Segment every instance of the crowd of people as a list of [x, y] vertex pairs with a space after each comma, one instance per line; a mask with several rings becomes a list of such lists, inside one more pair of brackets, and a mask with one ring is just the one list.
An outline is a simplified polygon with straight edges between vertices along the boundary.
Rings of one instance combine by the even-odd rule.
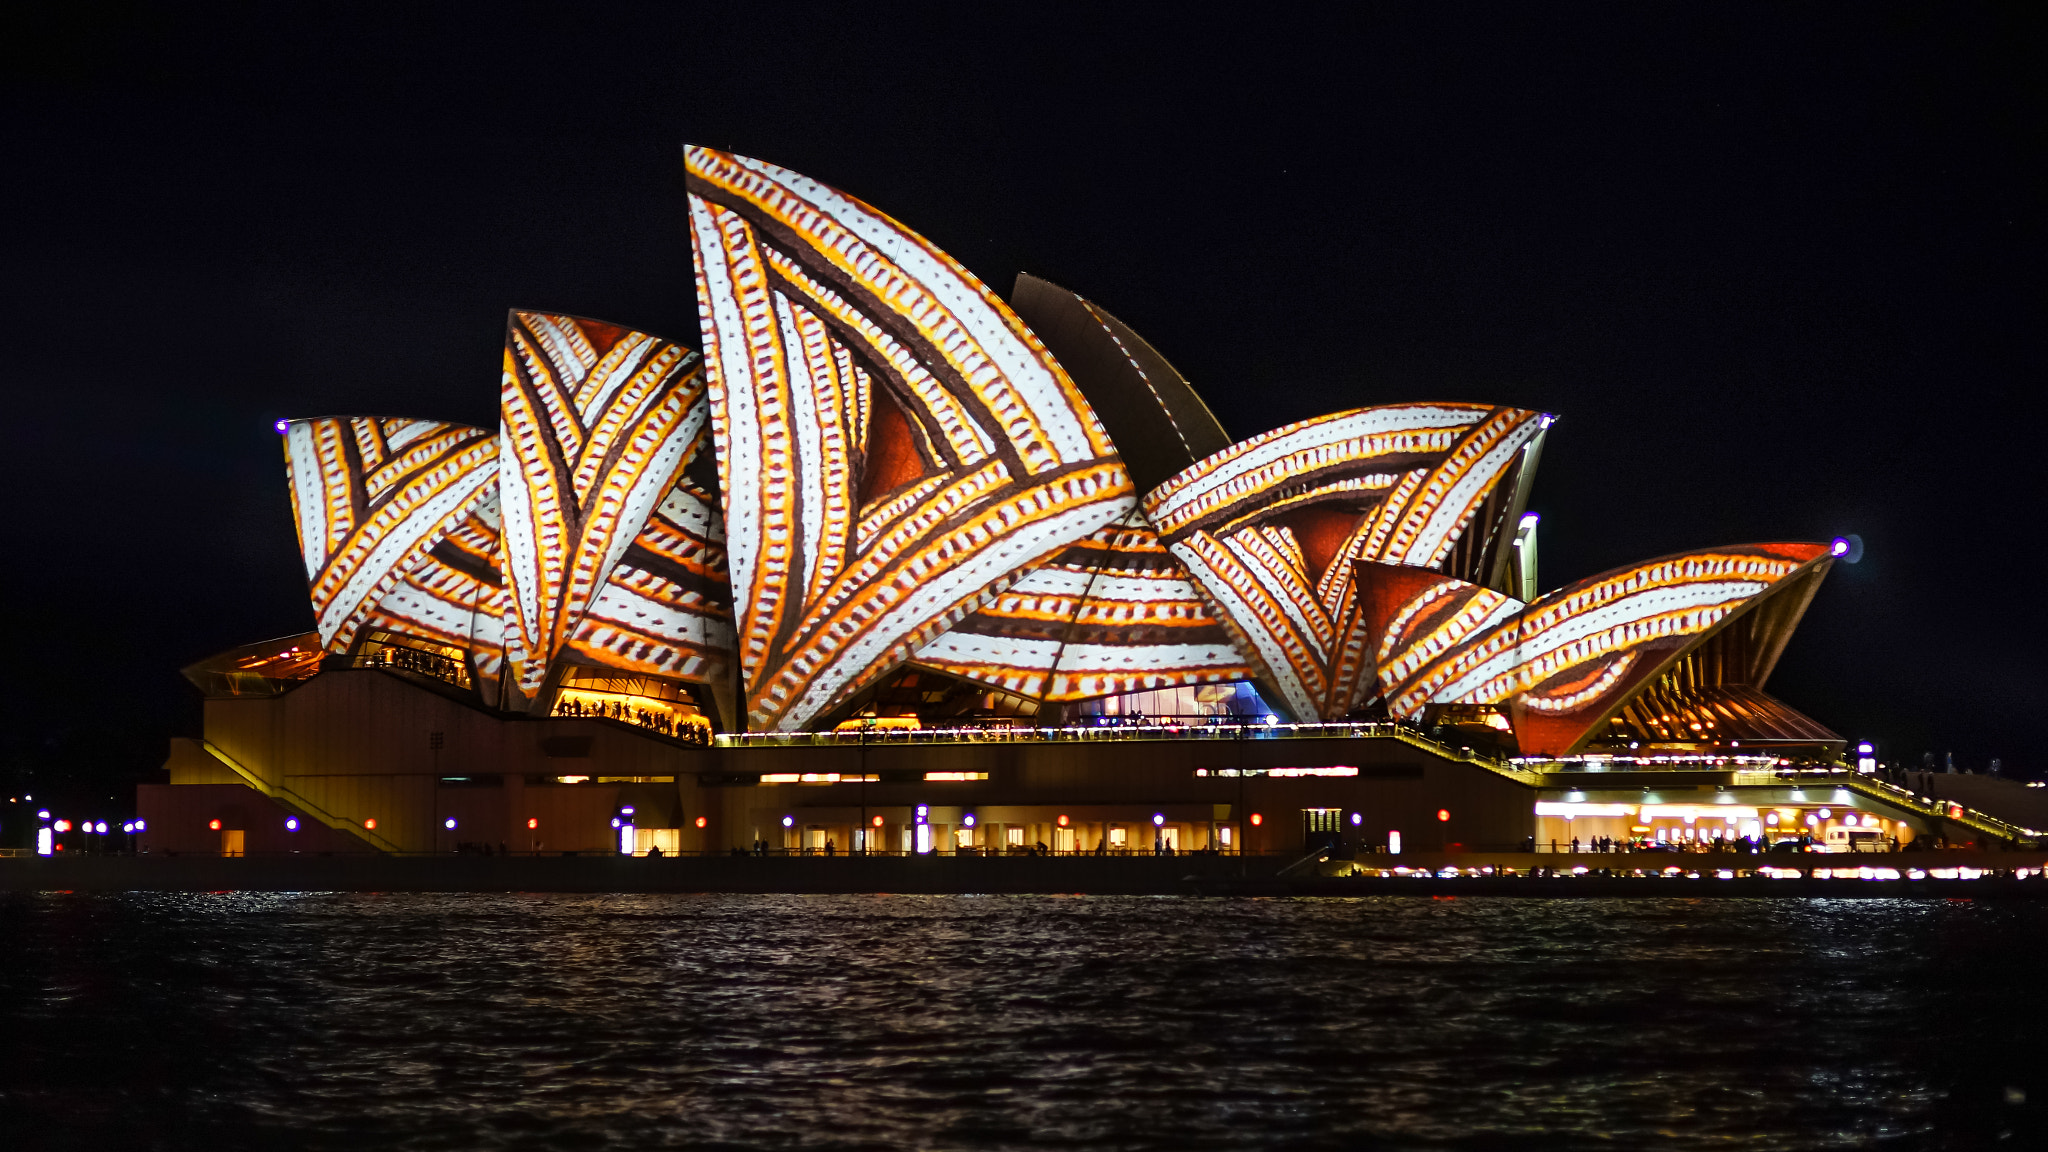
[[429, 677], [455, 684], [467, 684], [466, 671], [461, 663], [447, 656], [406, 647], [388, 646], [376, 651], [377, 662], [388, 667]]
[[710, 726], [664, 711], [644, 708], [618, 700], [607, 702], [586, 699], [581, 697], [565, 697], [557, 702], [553, 715], [566, 718], [594, 718], [611, 719], [636, 725], [685, 742], [707, 745], [711, 743]]

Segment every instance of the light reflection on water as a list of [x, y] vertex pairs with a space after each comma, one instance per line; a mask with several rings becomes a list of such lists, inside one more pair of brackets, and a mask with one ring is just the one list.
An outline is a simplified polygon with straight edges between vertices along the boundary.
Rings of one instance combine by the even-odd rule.
[[0, 1147], [759, 1148], [1145, 1147], [1763, 1148], [2044, 1146], [2042, 1061], [2048, 1007], [2034, 989], [2048, 934], [2048, 904], [1944, 901], [1375, 899], [1303, 901], [1000, 897], [551, 896], [137, 894], [0, 898]]

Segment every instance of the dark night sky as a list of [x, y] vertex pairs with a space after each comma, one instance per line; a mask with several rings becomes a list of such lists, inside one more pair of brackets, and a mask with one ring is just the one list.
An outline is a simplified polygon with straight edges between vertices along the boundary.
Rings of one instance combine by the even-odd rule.
[[144, 779], [171, 734], [197, 732], [197, 698], [174, 670], [219, 648], [310, 627], [273, 420], [282, 415], [389, 413], [493, 423], [503, 314], [511, 306], [569, 310], [696, 342], [678, 144], [698, 141], [775, 161], [855, 193], [917, 228], [1004, 293], [1024, 269], [1101, 301], [1176, 361], [1237, 437], [1342, 407], [1422, 398], [1507, 402], [1560, 413], [1536, 488], [1546, 586], [1683, 547], [1860, 532], [1869, 558], [1831, 574], [1771, 689], [1845, 734], [2042, 772], [2041, 452], [2032, 403], [2043, 381], [2043, 8], [1945, 5], [1378, 5], [1333, 22], [1278, 5], [1237, 5], [1215, 20], [1125, 6], [531, 6], [195, 6], [74, 2], [12, 19], [4, 47], [6, 415], [0, 455], [12, 511], [0, 581], [6, 619], [0, 762], [48, 794], [75, 780]]

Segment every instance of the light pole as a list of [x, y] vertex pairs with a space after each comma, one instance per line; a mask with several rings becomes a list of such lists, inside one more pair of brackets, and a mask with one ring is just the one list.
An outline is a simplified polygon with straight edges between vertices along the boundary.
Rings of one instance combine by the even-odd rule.
[[863, 857], [869, 853], [873, 831], [869, 824], [865, 792], [868, 774], [866, 770], [866, 750], [868, 733], [873, 727], [874, 721], [872, 717], [864, 719], [858, 730], [859, 736], [859, 789], [861, 813], [860, 818], [860, 853]]

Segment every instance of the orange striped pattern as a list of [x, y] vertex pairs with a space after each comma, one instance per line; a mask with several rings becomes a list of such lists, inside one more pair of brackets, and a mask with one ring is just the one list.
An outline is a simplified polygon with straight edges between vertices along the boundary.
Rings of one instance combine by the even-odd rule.
[[1067, 701], [1152, 689], [1249, 679], [1251, 672], [1213, 612], [1192, 585], [1184, 566], [1172, 557], [1140, 514], [1134, 513], [1057, 553], [914, 655], [918, 664], [1040, 700]]
[[501, 402], [503, 562], [510, 607], [503, 626], [509, 680], [524, 697], [539, 691], [552, 661], [577, 632], [594, 601], [611, 586], [614, 571], [671, 488], [704, 428], [703, 381], [696, 353], [644, 334], [563, 315], [515, 311], [508, 324]]
[[330, 651], [349, 652], [363, 626], [378, 613], [380, 604], [455, 530], [491, 498], [495, 487], [498, 442], [488, 431], [470, 426], [418, 420], [338, 417], [291, 421], [285, 427], [284, 444], [295, 519], [321, 643]]
[[[1134, 494], [1112, 446], [1072, 381], [1002, 301], [951, 258], [881, 212], [798, 174], [730, 154], [692, 147], [686, 153], [690, 214], [713, 431], [726, 513], [736, 642], [750, 727], [798, 729], [820, 718], [1020, 578], [1031, 564], [1129, 512]], [[920, 474], [885, 491], [868, 491], [870, 430], [884, 406], [909, 420]]]
[[1544, 421], [1539, 412], [1472, 404], [1436, 403], [1380, 406], [1295, 423], [1234, 445], [1180, 473], [1145, 497], [1144, 510], [1214, 607], [1261, 678], [1299, 719], [1334, 719], [1352, 712], [1373, 692], [1373, 662], [1352, 576], [1357, 562], [1390, 560], [1417, 567], [1440, 566]]
[[1615, 570], [1554, 591], [1480, 629], [1418, 603], [1410, 607], [1379, 671], [1391, 713], [1415, 717], [1429, 703], [1499, 704], [1524, 696], [1541, 704], [1553, 683], [1583, 680], [1587, 669], [1647, 645], [1704, 634], [1758, 595], [1828, 555], [1824, 544], [1772, 543], [1683, 553]]
[[1768, 543], [1705, 550], [1663, 557], [1582, 580], [1525, 605], [1494, 592], [1445, 577], [1418, 585], [1399, 569], [1362, 566], [1360, 578], [1403, 589], [1375, 608], [1377, 674], [1390, 714], [1413, 718], [1433, 704], [1509, 705], [1524, 755], [1559, 755], [1577, 744], [1593, 724], [1668, 662], [1793, 577], [1829, 562], [1828, 546], [1815, 543]]
[[502, 659], [500, 595], [503, 581], [499, 565], [499, 515], [495, 492], [427, 553], [378, 604], [362, 628], [416, 638], [467, 652], [473, 679], [493, 703]]
[[[684, 476], [658, 506], [570, 637], [568, 646], [591, 663], [654, 675], [704, 682], [732, 665], [733, 637], [722, 522], [715, 497]], [[699, 433], [699, 452], [709, 437]]]

